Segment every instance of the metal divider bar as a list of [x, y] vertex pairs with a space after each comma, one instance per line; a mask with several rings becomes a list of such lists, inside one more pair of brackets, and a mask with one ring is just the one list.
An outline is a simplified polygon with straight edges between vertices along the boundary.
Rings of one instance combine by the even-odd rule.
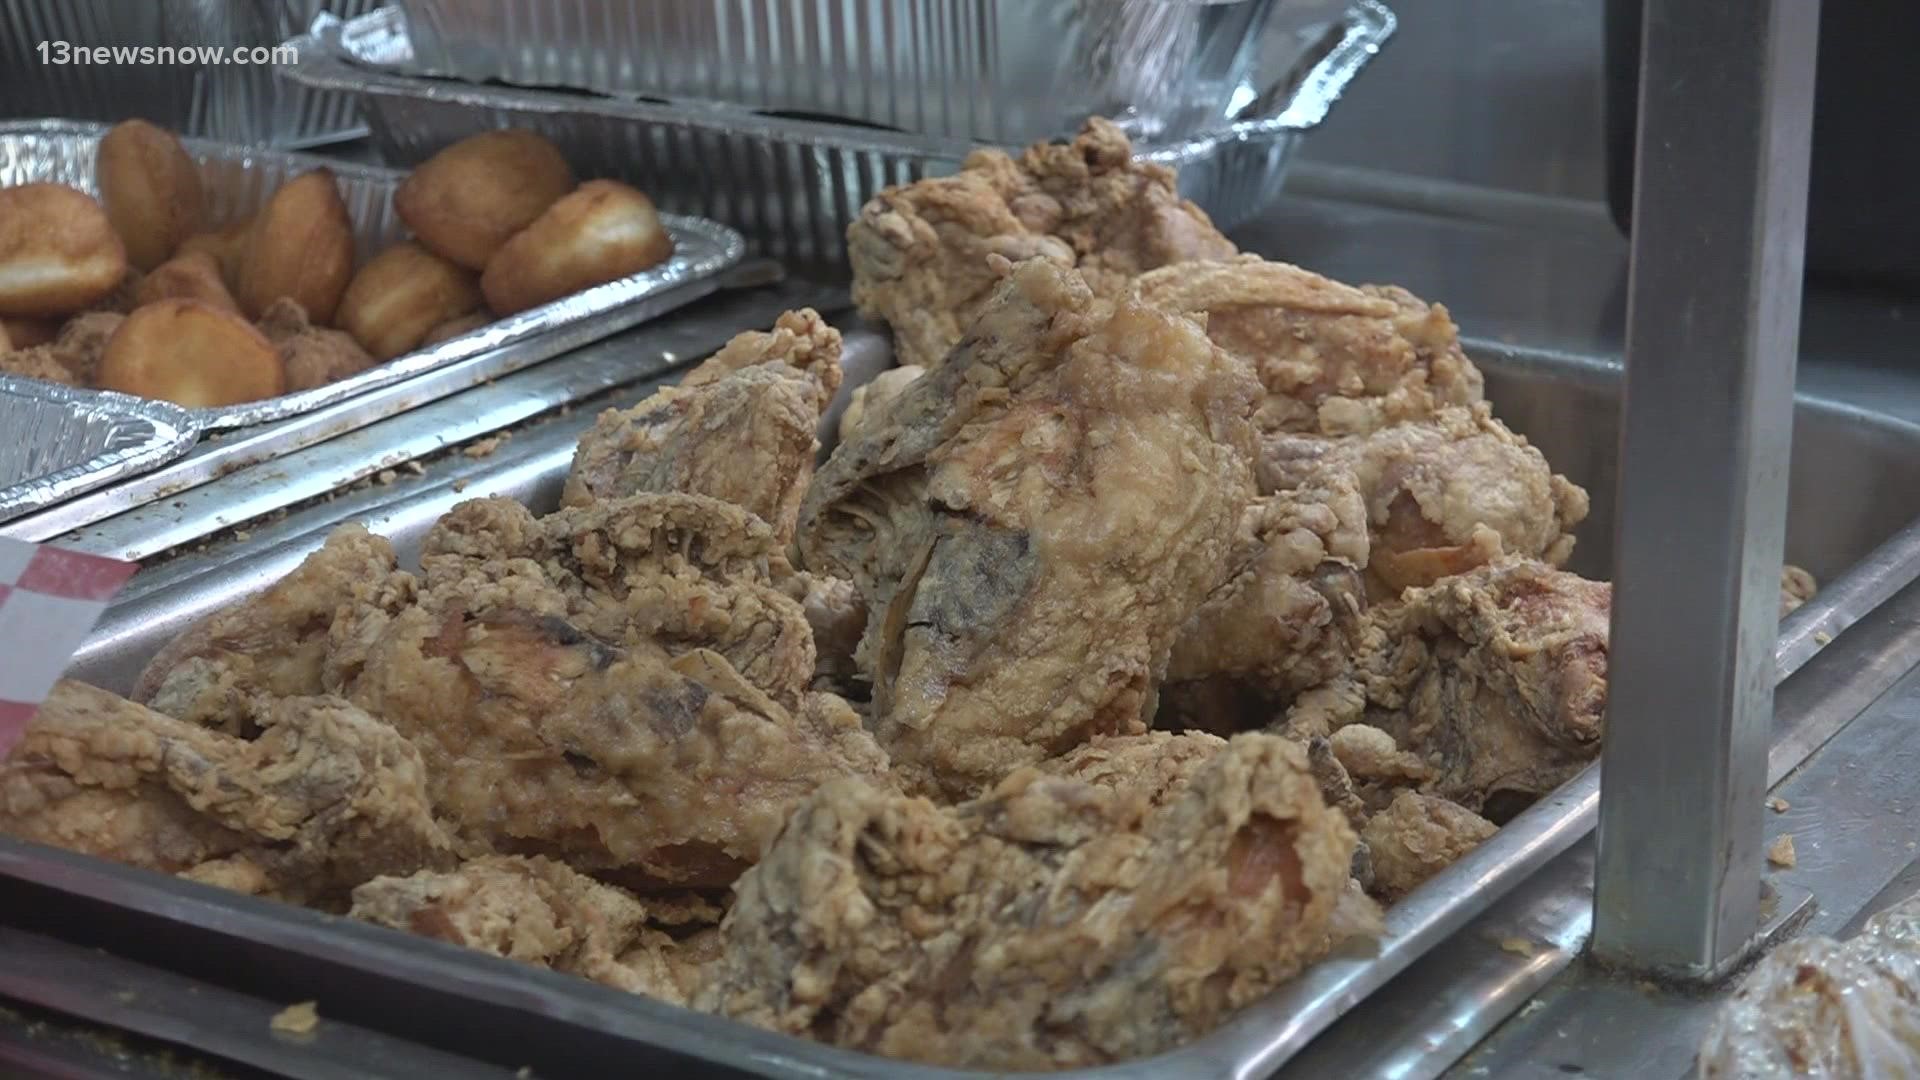
[[1762, 810], [1776, 665], [1774, 655], [1800, 300], [1818, 1], [1814, 0], [1648, 0], [1644, 27], [1616, 542], [1609, 706], [1600, 813], [1593, 952], [1604, 962], [1676, 978], [1713, 979], [1744, 955], [1759, 923]]

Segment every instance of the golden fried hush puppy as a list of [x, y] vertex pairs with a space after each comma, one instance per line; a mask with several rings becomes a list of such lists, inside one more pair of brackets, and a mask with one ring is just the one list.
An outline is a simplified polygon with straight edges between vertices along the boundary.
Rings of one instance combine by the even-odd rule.
[[618, 181], [594, 180], [581, 185], [511, 239], [490, 260], [482, 277], [482, 291], [491, 310], [504, 317], [592, 286], [633, 274], [666, 261], [674, 246], [649, 197]]
[[203, 213], [203, 189], [198, 167], [174, 135], [143, 120], [131, 120], [116, 125], [103, 137], [96, 152], [96, 174], [106, 215], [124, 244], [128, 261], [140, 270], [150, 270], [167, 260], [183, 240], [198, 230]]
[[351, 336], [341, 331], [313, 326], [296, 301], [284, 297], [268, 307], [257, 323], [258, 328], [278, 349], [286, 374], [286, 393], [310, 389], [343, 379], [373, 366], [376, 362]]
[[0, 317], [0, 326], [14, 349], [28, 348], [53, 341], [60, 334], [61, 324], [58, 319], [44, 319]]
[[97, 375], [97, 386], [192, 407], [232, 405], [276, 396], [285, 391], [285, 373], [277, 350], [261, 333], [239, 316], [196, 300], [166, 299], [142, 307], [127, 317], [108, 342]]
[[224, 282], [219, 262], [215, 256], [204, 251], [197, 250], [185, 252], [159, 265], [141, 279], [134, 289], [135, 307], [169, 298], [195, 299], [237, 314], [240, 309]]
[[476, 310], [482, 304], [476, 274], [410, 241], [386, 249], [363, 267], [350, 282], [338, 311], [337, 324], [353, 336], [370, 354], [384, 361], [415, 349], [433, 327]]
[[462, 266], [479, 271], [509, 238], [526, 227], [575, 186], [574, 174], [558, 150], [545, 139], [528, 131], [506, 130], [481, 133], [452, 144], [413, 170], [394, 193], [395, 210], [424, 247]]
[[475, 312], [442, 323], [432, 328], [423, 338], [417, 347], [423, 349], [466, 334], [485, 326], [493, 320], [488, 312]]
[[175, 255], [205, 254], [214, 257], [220, 267], [222, 279], [230, 291], [237, 285], [246, 250], [247, 240], [252, 218], [234, 223], [216, 231], [195, 234], [182, 241]]
[[236, 294], [244, 313], [256, 318], [274, 301], [284, 296], [296, 300], [316, 323], [330, 323], [354, 268], [353, 226], [331, 171], [322, 167], [289, 180], [274, 193], [248, 230]]
[[0, 190], [0, 315], [19, 317], [61, 316], [80, 310], [113, 293], [127, 273], [125, 249], [99, 204], [86, 194], [61, 184], [33, 183]]

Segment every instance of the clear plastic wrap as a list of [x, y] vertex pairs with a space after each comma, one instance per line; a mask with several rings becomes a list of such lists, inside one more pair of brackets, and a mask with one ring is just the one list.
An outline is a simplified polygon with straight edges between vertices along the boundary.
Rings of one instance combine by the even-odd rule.
[[1810, 937], [1781, 945], [1757, 965], [1718, 1014], [1701, 1047], [1698, 1066], [1702, 1080], [1767, 1080], [1808, 1077], [1820, 1080], [1866, 1080], [1920, 1075], [1920, 895], [1897, 904], [1870, 919], [1860, 935], [1844, 943], [1823, 937]]

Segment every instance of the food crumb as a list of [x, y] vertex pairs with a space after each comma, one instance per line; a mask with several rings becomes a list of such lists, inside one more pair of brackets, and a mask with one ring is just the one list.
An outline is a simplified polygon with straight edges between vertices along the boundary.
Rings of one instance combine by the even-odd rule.
[[464, 448], [462, 452], [465, 456], [471, 459], [480, 459], [491, 455], [505, 442], [511, 438], [511, 432], [504, 432], [478, 440]]
[[234, 533], [234, 539], [241, 541], [245, 541], [251, 539], [251, 532], [243, 529], [237, 529]]
[[1535, 956], [1539, 950], [1538, 944], [1525, 938], [1509, 937], [1500, 941], [1500, 948], [1505, 951], [1529, 958]]
[[417, 460], [409, 460], [402, 465], [402, 468], [409, 473], [416, 476], [424, 475], [425, 471], [425, 465], [421, 462]]
[[1537, 998], [1528, 1002], [1521, 1010], [1519, 1015], [1523, 1016], [1527, 1016], [1539, 1011], [1545, 1007], [1545, 1003]]
[[387, 469], [379, 472], [375, 479], [376, 483], [384, 486], [394, 483], [398, 475], [395, 470]]
[[277, 1032], [302, 1036], [311, 1034], [318, 1025], [319, 1019], [316, 1001], [304, 1001], [289, 1006], [274, 1015], [270, 1022], [270, 1030]]
[[1773, 865], [1784, 868], [1791, 868], [1795, 866], [1797, 859], [1791, 834], [1782, 834], [1769, 847], [1767, 851], [1767, 860]]
[[1767, 806], [1776, 813], [1783, 813], [1790, 809], [1790, 803], [1782, 797], [1770, 797], [1767, 801]]
[[451, 486], [452, 490], [456, 493], [464, 492], [469, 485], [469, 480], [465, 478], [455, 479]]
[[515, 1073], [516, 1080], [530, 1080], [533, 1076], [533, 1072], [530, 1066], [521, 1066]]
[[1833, 635], [1825, 631], [1816, 631], [1813, 638], [1818, 645], [1824, 646], [1831, 643], [1833, 639]]

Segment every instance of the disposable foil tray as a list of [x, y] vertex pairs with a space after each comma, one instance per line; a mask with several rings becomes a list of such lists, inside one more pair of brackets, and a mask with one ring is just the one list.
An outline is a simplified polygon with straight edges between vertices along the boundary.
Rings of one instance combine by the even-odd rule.
[[[294, 41], [303, 62], [283, 74], [311, 88], [356, 92], [376, 142], [390, 161], [418, 162], [453, 141], [482, 130], [507, 127], [531, 128], [552, 140], [583, 170], [620, 177], [645, 189], [666, 209], [723, 220], [741, 229], [759, 251], [814, 270], [845, 270], [844, 229], [865, 202], [884, 187], [953, 172], [978, 142], [769, 114], [737, 106], [659, 103], [572, 92], [483, 85], [391, 73], [414, 62], [414, 46], [401, 11], [389, 7], [352, 20], [320, 18], [310, 33]], [[1278, 193], [1288, 159], [1305, 131], [1316, 125], [1396, 27], [1392, 12], [1374, 0], [1361, 0], [1316, 27], [1269, 27], [1260, 54], [1278, 59], [1247, 88], [1249, 117], [1202, 136], [1137, 142], [1143, 157], [1179, 167], [1181, 190], [1228, 229], [1256, 213]]]
[[0, 376], [0, 522], [165, 463], [185, 452], [196, 439], [197, 426], [188, 412], [173, 405], [120, 394], [77, 389], [30, 379]]
[[907, 132], [1010, 144], [1070, 133], [1087, 114], [1108, 115], [1142, 137], [1172, 137], [1219, 127], [1247, 102], [1235, 94], [1252, 73], [1265, 24], [1326, 0], [832, 0], [398, 0], [413, 46], [412, 59], [396, 73], [449, 76], [472, 81], [718, 102], [882, 125]]
[[45, 0], [0, 0], [0, 117], [62, 116], [108, 122], [138, 116], [179, 132], [221, 140], [290, 148], [318, 146], [366, 135], [351, 95], [313, 92], [274, 77], [274, 63], [165, 63], [137, 58], [105, 64], [75, 61], [73, 49], [101, 46], [207, 49], [272, 48], [305, 26], [322, 10], [348, 18], [374, 8], [375, 0]]
[[[741, 260], [745, 245], [738, 232], [708, 220], [662, 215], [677, 247], [671, 259], [654, 268], [567, 296], [326, 385], [256, 402], [188, 410], [202, 429], [243, 427], [298, 415], [510, 345], [521, 345], [516, 366], [527, 366], [645, 321], [709, 292], [719, 274]], [[362, 262], [407, 234], [392, 206], [392, 194], [405, 175], [403, 171], [352, 164], [324, 158], [188, 138], [182, 141], [201, 169], [211, 223], [231, 222], [254, 214], [284, 180], [322, 165], [333, 171], [355, 229], [356, 256]], [[54, 181], [95, 193], [94, 159], [106, 125], [43, 120], [0, 124], [0, 187], [35, 181]]]

